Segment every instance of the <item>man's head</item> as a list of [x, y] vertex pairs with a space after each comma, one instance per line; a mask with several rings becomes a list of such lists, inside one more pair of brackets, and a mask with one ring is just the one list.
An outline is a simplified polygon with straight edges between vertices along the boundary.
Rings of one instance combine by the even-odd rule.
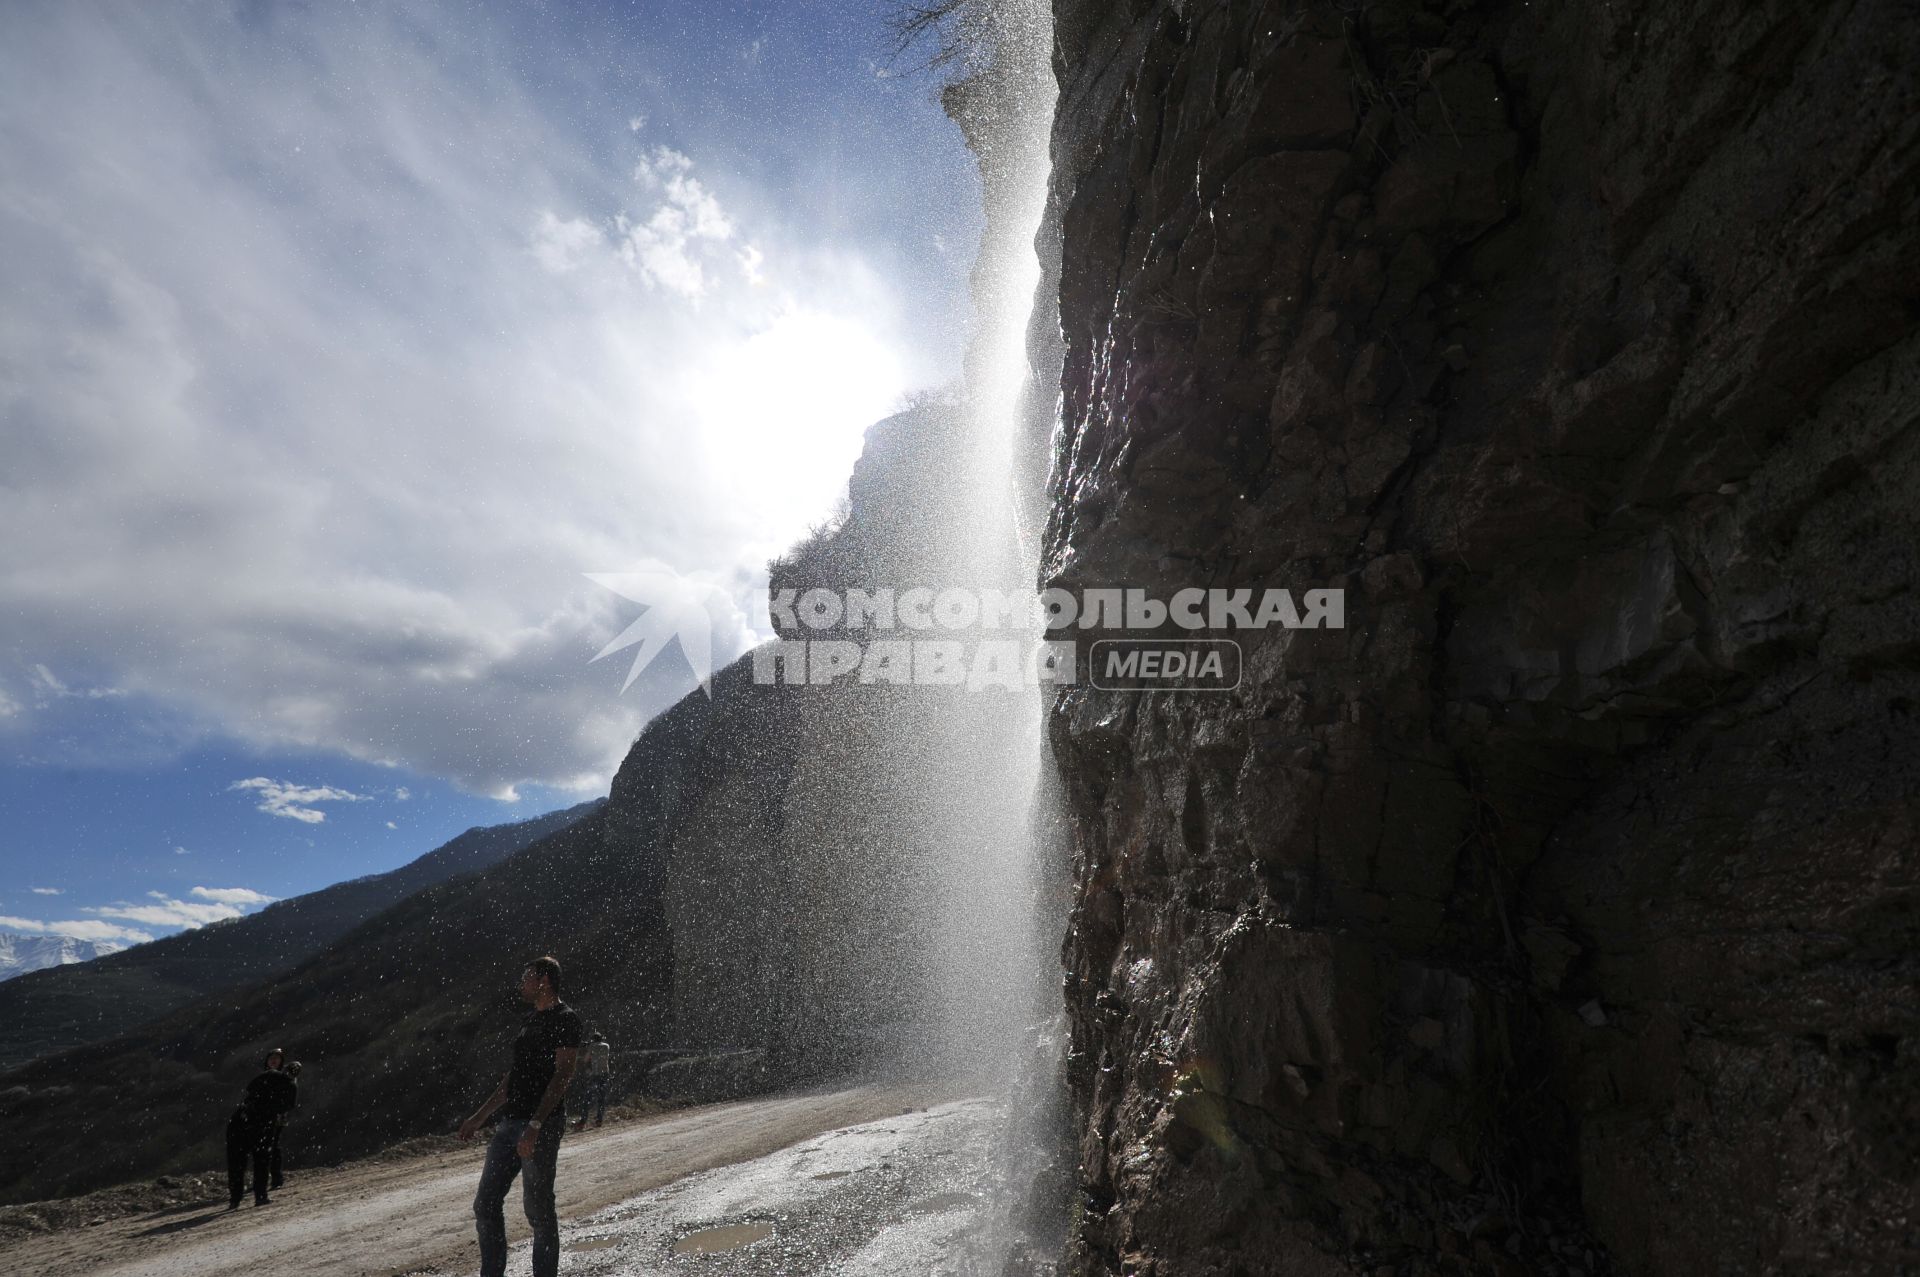
[[263, 1060], [263, 1068], [270, 1071], [276, 1071], [281, 1069], [285, 1059], [284, 1049], [276, 1048], [269, 1051]]
[[558, 960], [550, 956], [543, 956], [530, 961], [522, 971], [520, 983], [520, 993], [526, 1000], [537, 1004], [547, 997], [559, 999], [561, 992], [561, 968]]

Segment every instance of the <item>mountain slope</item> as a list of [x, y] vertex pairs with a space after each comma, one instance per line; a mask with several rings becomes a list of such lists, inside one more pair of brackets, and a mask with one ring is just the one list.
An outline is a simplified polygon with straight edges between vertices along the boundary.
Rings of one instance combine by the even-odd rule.
[[121, 951], [126, 946], [112, 941], [88, 941], [61, 935], [23, 935], [0, 931], [0, 982], [43, 969], [80, 963]]
[[421, 889], [488, 866], [593, 812], [602, 799], [525, 821], [471, 829], [395, 871], [360, 878], [278, 902], [254, 914], [211, 925], [75, 965], [54, 967], [0, 983], [0, 1070], [52, 1053], [107, 1039], [218, 990], [253, 984], [288, 970], [377, 913]]
[[281, 1044], [308, 1065], [288, 1148], [295, 1165], [373, 1151], [402, 1136], [444, 1129], [495, 1081], [518, 1018], [511, 983], [527, 956], [553, 949], [568, 958], [569, 997], [624, 1046], [635, 1042], [651, 1009], [638, 995], [658, 983], [659, 931], [647, 923], [645, 865], [606, 862], [603, 807], [488, 869], [429, 886], [375, 916], [296, 968], [267, 982], [209, 995], [111, 1040], [42, 1058], [0, 1077], [0, 1111], [19, 1137], [0, 1174], [0, 1199], [19, 1200], [57, 1196], [165, 1171], [221, 1165], [221, 1121], [263, 1050]]

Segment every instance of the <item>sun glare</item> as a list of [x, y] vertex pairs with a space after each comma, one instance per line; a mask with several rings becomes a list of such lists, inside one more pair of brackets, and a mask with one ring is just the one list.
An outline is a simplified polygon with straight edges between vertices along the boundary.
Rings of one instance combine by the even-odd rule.
[[859, 320], [796, 307], [779, 314], [768, 326], [715, 355], [700, 382], [702, 433], [719, 486], [751, 513], [755, 530], [785, 545], [832, 509], [861, 450], [864, 431], [897, 404], [908, 387], [902, 356]]

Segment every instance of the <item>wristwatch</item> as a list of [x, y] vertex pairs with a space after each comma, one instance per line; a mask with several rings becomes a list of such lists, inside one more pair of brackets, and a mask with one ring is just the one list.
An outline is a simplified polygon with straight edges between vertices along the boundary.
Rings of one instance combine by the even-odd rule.
[[538, 1132], [541, 1128], [541, 1120], [537, 1119], [533, 1119], [528, 1122], [527, 1129]]

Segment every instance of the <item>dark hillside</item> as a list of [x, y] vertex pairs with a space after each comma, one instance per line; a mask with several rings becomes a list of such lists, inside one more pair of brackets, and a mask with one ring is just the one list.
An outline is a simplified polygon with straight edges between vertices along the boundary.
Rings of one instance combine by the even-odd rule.
[[472, 829], [398, 869], [345, 882], [276, 903], [252, 915], [188, 931], [89, 962], [44, 970], [0, 983], [0, 1070], [90, 1042], [104, 1041], [216, 991], [249, 986], [288, 971], [364, 921], [416, 891], [493, 864], [598, 809], [602, 799], [524, 821]]
[[296, 1164], [366, 1153], [404, 1136], [444, 1129], [483, 1094], [519, 1021], [511, 990], [520, 965], [531, 954], [549, 951], [565, 956], [571, 1000], [623, 1045], [640, 1045], [651, 1031], [649, 993], [660, 985], [660, 931], [645, 902], [652, 889], [644, 863], [607, 864], [601, 854], [604, 811], [597, 811], [484, 872], [429, 886], [356, 928], [319, 955], [268, 983], [206, 998], [115, 1039], [40, 1060], [0, 1078], [0, 1105], [16, 1137], [0, 1177], [0, 1195], [11, 1201], [68, 1194], [131, 1178], [222, 1164], [220, 1125], [264, 1049], [281, 1044], [307, 1064], [302, 1104], [288, 1142]]

